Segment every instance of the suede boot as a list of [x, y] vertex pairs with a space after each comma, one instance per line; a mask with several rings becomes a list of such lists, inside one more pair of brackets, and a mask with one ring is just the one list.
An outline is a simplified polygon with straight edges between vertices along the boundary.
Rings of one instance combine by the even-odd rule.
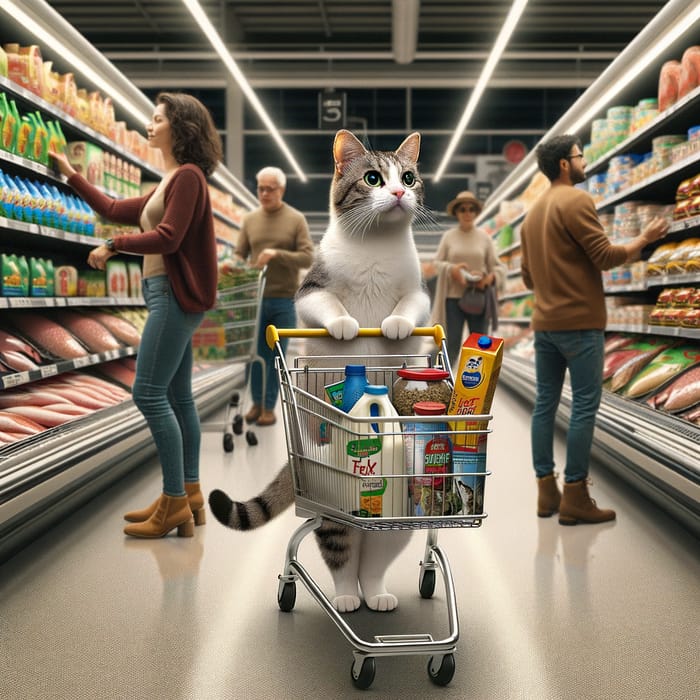
[[[201, 491], [200, 482], [185, 482], [185, 489], [194, 518], [195, 525], [199, 526], [205, 524], [206, 520], [206, 514], [204, 504], [204, 498]], [[144, 522], [154, 513], [161, 498], [158, 498], [149, 506], [140, 510], [131, 511], [124, 514], [124, 519], [130, 522]]]
[[565, 483], [559, 511], [559, 523], [563, 525], [575, 525], [579, 523], [599, 523], [614, 520], [616, 516], [615, 511], [608, 509], [599, 509], [593, 499], [589, 496], [587, 479], [575, 482]]
[[537, 477], [538, 494], [537, 509], [537, 513], [538, 517], [550, 517], [559, 510], [561, 498], [561, 494], [558, 487], [555, 474], [551, 474], [543, 477]]
[[194, 522], [187, 495], [179, 497], [172, 497], [162, 494], [153, 513], [146, 521], [127, 525], [124, 529], [124, 533], [133, 537], [148, 538], [158, 538], [163, 537], [176, 527], [178, 537], [192, 537], [194, 533]]

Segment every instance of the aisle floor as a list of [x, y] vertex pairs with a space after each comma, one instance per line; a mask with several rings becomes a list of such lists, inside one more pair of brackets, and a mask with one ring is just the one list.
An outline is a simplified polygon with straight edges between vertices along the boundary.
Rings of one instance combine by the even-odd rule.
[[[480, 529], [439, 531], [439, 540], [451, 561], [461, 622], [454, 680], [446, 689], [433, 686], [426, 673], [427, 657], [382, 658], [377, 661], [376, 677], [369, 691], [357, 691], [350, 682], [351, 646], [299, 582], [295, 611], [283, 614], [277, 607], [277, 580], [290, 534], [301, 522], [291, 508], [264, 528], [247, 534], [227, 530], [210, 515], [192, 539], [136, 540], [122, 535], [124, 511], [147, 504], [161, 490], [158, 464], [144, 464], [0, 567], [1, 699], [271, 700], [292, 698], [325, 699], [361, 697], [404, 700], [426, 697], [485, 700], [697, 699], [700, 686], [700, 550], [694, 537], [600, 466], [592, 468], [593, 494], [601, 505], [617, 509], [618, 521], [608, 525], [567, 527], [535, 516], [535, 482], [529, 466], [529, 408], [503, 388], [498, 388], [489, 451], [491, 476], [486, 492], [487, 519]], [[279, 420], [275, 426], [256, 429], [259, 445], [249, 446], [238, 436], [234, 453], [225, 454], [217, 425], [204, 436], [202, 481], [205, 491], [220, 487], [241, 498], [254, 495], [276, 474], [285, 456], [283, 428]], [[418, 532], [390, 571], [390, 588], [401, 598], [398, 610], [388, 615], [361, 610], [346, 619], [360, 635], [417, 632], [447, 634], [445, 596], [439, 580], [433, 599], [421, 600], [417, 590], [418, 567], [426, 537]], [[311, 536], [301, 544], [300, 559], [330, 595], [330, 579]], [[558, 436], [557, 463], [563, 464], [563, 441]]]

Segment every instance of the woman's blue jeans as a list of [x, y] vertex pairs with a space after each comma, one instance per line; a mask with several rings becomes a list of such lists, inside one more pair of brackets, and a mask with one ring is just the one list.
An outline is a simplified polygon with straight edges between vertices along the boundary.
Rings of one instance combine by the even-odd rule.
[[589, 461], [596, 416], [601, 399], [604, 346], [604, 332], [600, 330], [577, 330], [555, 332], [535, 331], [536, 400], [531, 423], [531, 435], [532, 457], [536, 476], [541, 477], [552, 473], [554, 469], [553, 444], [556, 414], [566, 371], [568, 367], [572, 394], [572, 406], [567, 435], [566, 460], [564, 478], [567, 483], [586, 479], [589, 469]]
[[477, 333], [484, 334], [488, 332], [488, 324], [485, 314], [465, 314], [459, 307], [457, 298], [446, 298], [445, 303], [447, 346], [450, 364], [454, 367], [458, 359], [464, 338], [463, 334], [465, 321], [467, 322], [469, 333]]
[[[296, 314], [293, 298], [281, 298], [271, 297], [262, 299], [260, 325], [257, 347], [257, 354], [263, 359], [265, 366], [265, 393], [263, 401], [263, 392], [262, 371], [259, 362], [253, 362], [251, 369], [251, 393], [253, 403], [260, 406], [269, 411], [274, 410], [279, 392], [279, 385], [276, 368], [274, 363], [275, 353], [268, 345], [265, 338], [265, 332], [268, 325], [272, 324], [279, 328], [296, 328]], [[289, 342], [289, 338], [281, 339], [281, 346], [285, 353]]]
[[155, 442], [163, 472], [163, 493], [170, 496], [185, 495], [184, 482], [199, 481], [199, 460], [201, 433], [199, 418], [192, 394], [192, 371], [193, 361], [191, 341], [193, 333], [202, 321], [203, 313], [187, 313], [182, 311], [173, 293], [167, 275], [144, 278], [142, 284], [143, 296], [149, 312], [139, 347], [136, 364], [136, 375], [132, 391], [132, 398], [146, 420]]

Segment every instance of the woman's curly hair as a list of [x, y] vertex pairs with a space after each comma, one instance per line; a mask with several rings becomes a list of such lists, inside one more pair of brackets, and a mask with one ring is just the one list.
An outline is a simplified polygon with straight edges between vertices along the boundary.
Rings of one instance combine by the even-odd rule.
[[222, 158], [223, 151], [221, 140], [209, 111], [197, 98], [184, 93], [161, 92], [156, 99], [156, 104], [164, 104], [172, 135], [173, 156], [180, 165], [187, 163], [195, 164], [208, 176], [213, 172]]

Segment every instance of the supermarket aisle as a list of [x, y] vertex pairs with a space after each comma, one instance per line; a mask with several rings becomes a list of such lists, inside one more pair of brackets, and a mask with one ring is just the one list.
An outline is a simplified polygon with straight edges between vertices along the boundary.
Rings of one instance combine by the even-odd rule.
[[[287, 539], [299, 521], [291, 510], [258, 532], [242, 534], [226, 530], [211, 518], [191, 539], [135, 541], [122, 536], [122, 512], [146, 502], [159, 490], [159, 469], [151, 463], [129, 476], [0, 568], [1, 697], [16, 700], [41, 698], [62, 699], [214, 700], [360, 697], [350, 682], [351, 648], [300, 583], [294, 613], [280, 613], [275, 599]], [[494, 474], [485, 493], [489, 517], [481, 529], [442, 531], [439, 536], [453, 566], [461, 625], [454, 680], [448, 688], [435, 688], [426, 675], [427, 658], [418, 657], [378, 659], [375, 682], [365, 696], [386, 699], [430, 697], [488, 700], [571, 700], [697, 698], [700, 630], [700, 559], [697, 541], [603, 470], [593, 469], [594, 493], [601, 503], [618, 509], [618, 522], [603, 526], [560, 527], [555, 519], [541, 520], [534, 515], [535, 485], [528, 464], [528, 410], [502, 387], [497, 394], [489, 460]], [[422, 601], [417, 592], [417, 573], [425, 539], [418, 533], [391, 573], [392, 588], [402, 600], [398, 612], [386, 615], [357, 612], [349, 620], [357, 633], [430, 632], [440, 637], [446, 630], [444, 595], [439, 581], [434, 599]], [[205, 435], [204, 487], [222, 487], [244, 498], [257, 492], [276, 472], [283, 458], [283, 428], [278, 425], [257, 431], [261, 444], [249, 448], [240, 437], [232, 454], [223, 453], [218, 431]], [[321, 585], [328, 587], [329, 579], [310, 537], [302, 544], [301, 556]]]

